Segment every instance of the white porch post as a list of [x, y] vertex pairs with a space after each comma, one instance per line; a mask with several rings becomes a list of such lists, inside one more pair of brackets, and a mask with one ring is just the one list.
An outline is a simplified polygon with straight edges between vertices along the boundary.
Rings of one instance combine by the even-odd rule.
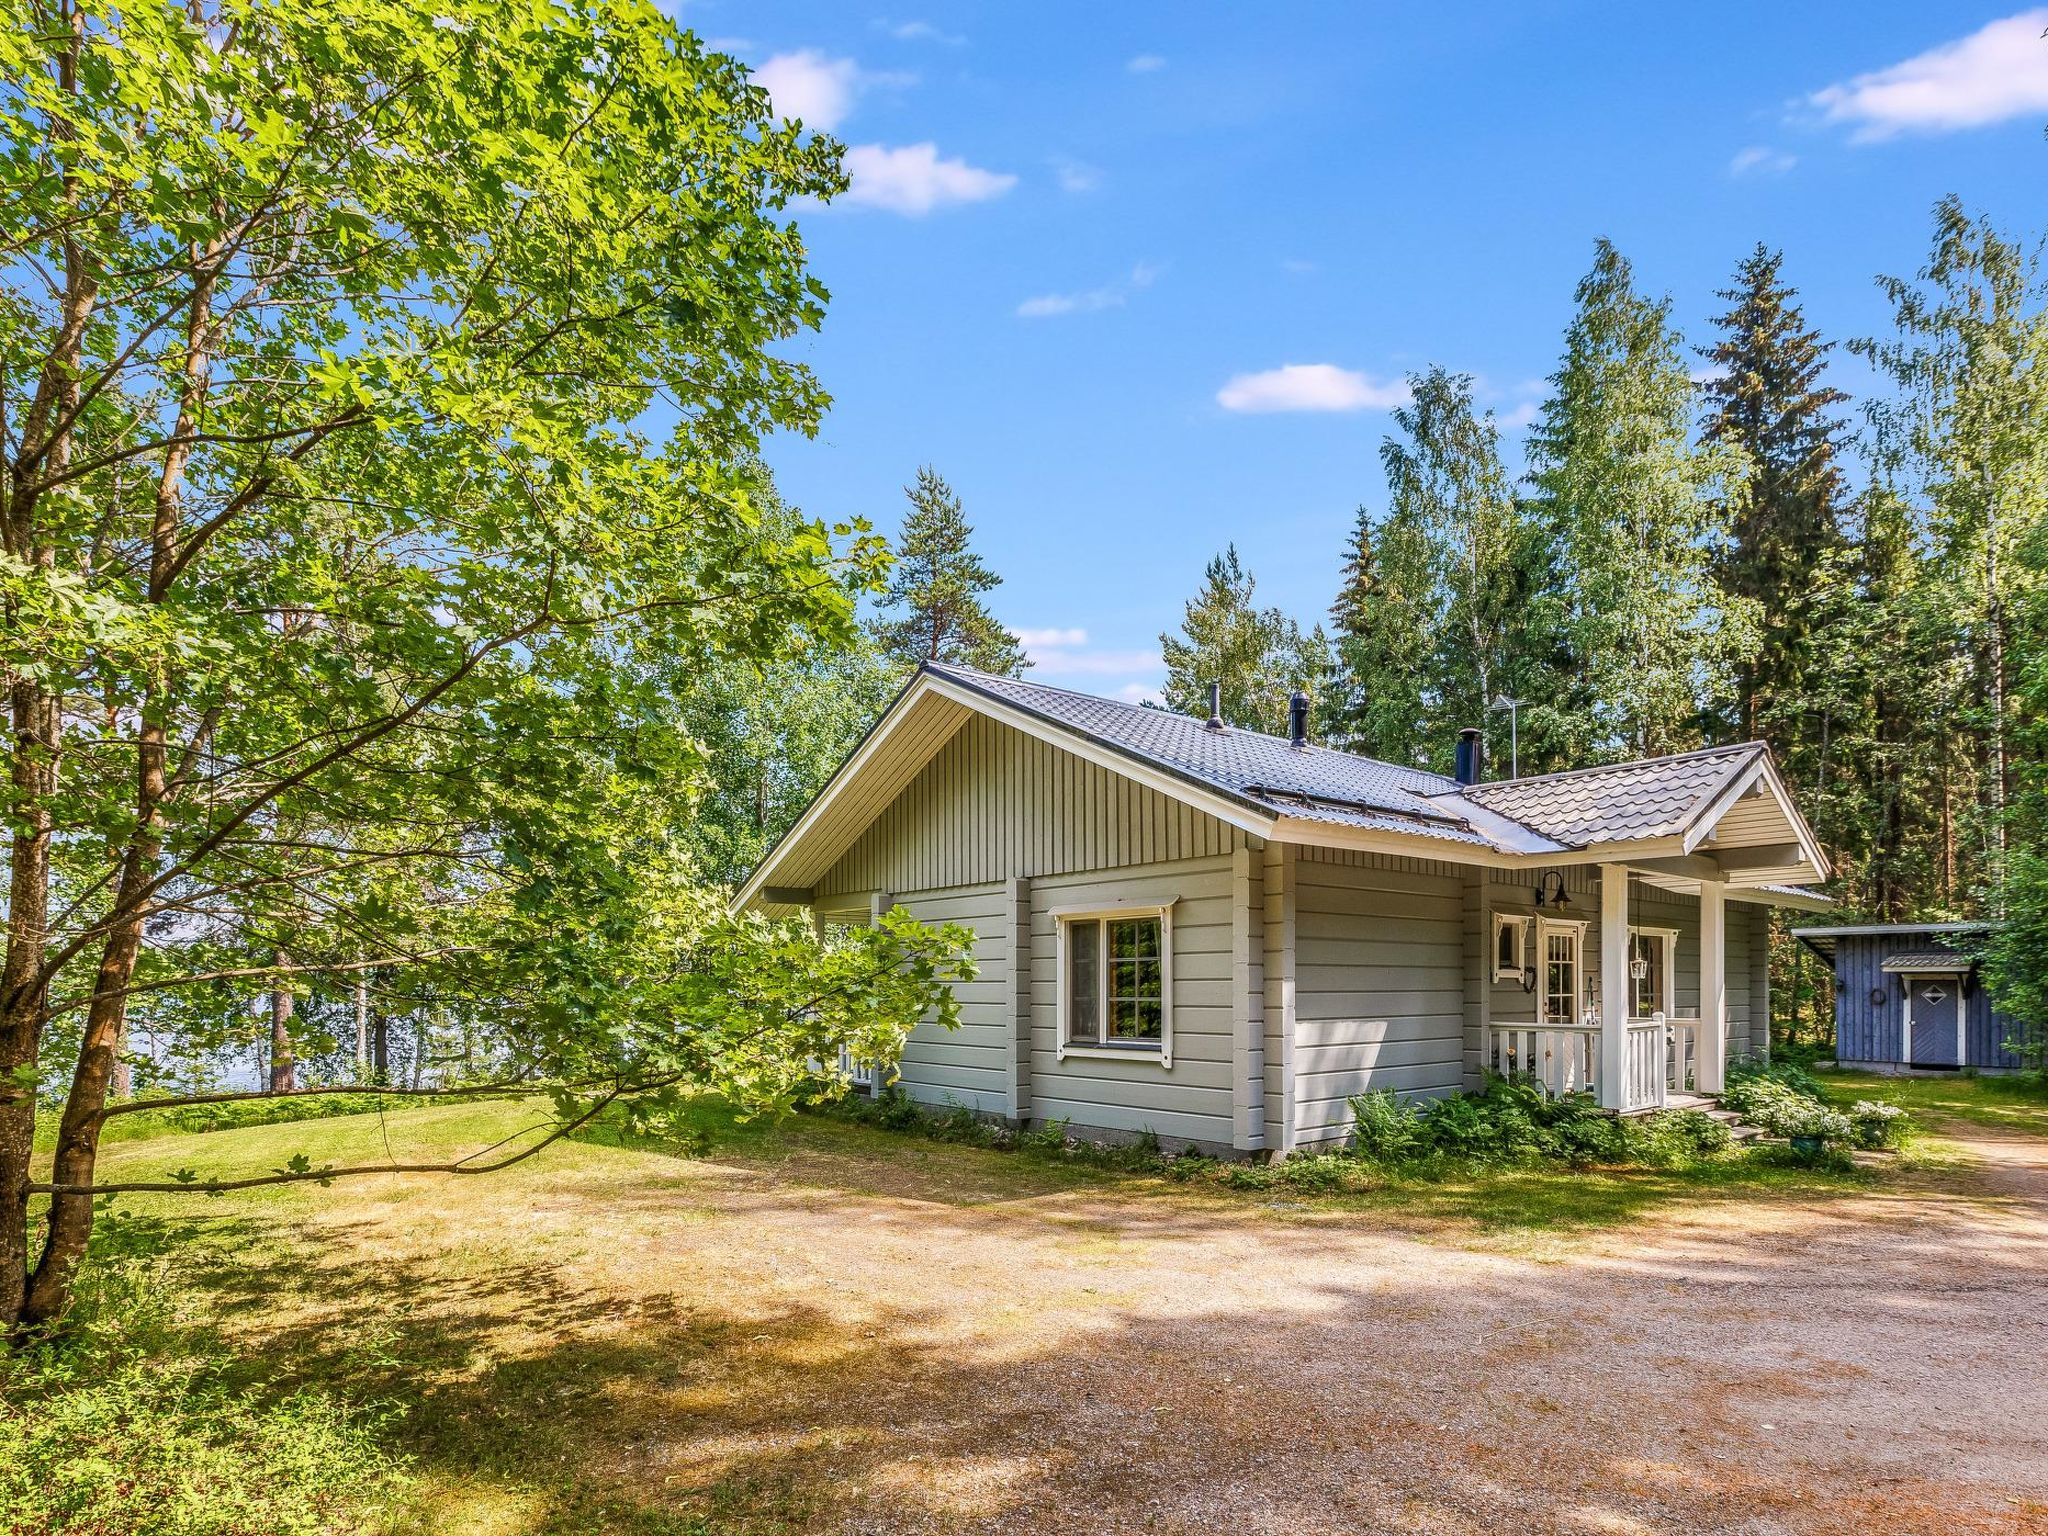
[[1726, 886], [1719, 882], [1702, 880], [1699, 891], [1701, 1028], [1698, 1049], [1697, 1076], [1699, 1092], [1710, 1094], [1719, 1093], [1725, 1085], [1727, 1038], [1726, 931]]
[[1629, 994], [1629, 871], [1624, 865], [1604, 864], [1600, 866], [1601, 894], [1600, 952], [1600, 1101], [1603, 1108], [1620, 1110], [1627, 1106], [1627, 1029]]

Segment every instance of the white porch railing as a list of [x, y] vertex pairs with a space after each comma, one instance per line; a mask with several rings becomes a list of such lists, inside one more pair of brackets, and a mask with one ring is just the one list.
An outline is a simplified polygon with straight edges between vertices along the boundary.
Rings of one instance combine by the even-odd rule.
[[1600, 1031], [1598, 1025], [1562, 1025], [1531, 1021], [1493, 1024], [1490, 1031], [1488, 1067], [1503, 1077], [1527, 1077], [1553, 1097], [1576, 1092], [1597, 1092], [1598, 1083]]
[[1624, 1084], [1623, 1113], [1659, 1107], [1665, 1102], [1668, 1080], [1668, 1023], [1661, 1014], [1650, 1019], [1630, 1019], [1626, 1027], [1624, 1058]]
[[1670, 1092], [1676, 1094], [1692, 1094], [1700, 1091], [1700, 1049], [1702, 1037], [1701, 1023], [1698, 1019], [1675, 1018], [1667, 1021], [1669, 1034], [1666, 1081]]
[[[1601, 1028], [1598, 1024], [1562, 1025], [1536, 1021], [1495, 1022], [1489, 1030], [1486, 1066], [1500, 1076], [1526, 1078], [1554, 1097], [1576, 1092], [1599, 1093]], [[1699, 1019], [1671, 1019], [1657, 1015], [1629, 1020], [1625, 1031], [1623, 1112], [1662, 1108], [1671, 1095], [1698, 1092], [1702, 1031]]]
[[876, 1085], [875, 1063], [857, 1060], [848, 1049], [841, 1048], [838, 1055], [839, 1070], [854, 1087], [872, 1090]]

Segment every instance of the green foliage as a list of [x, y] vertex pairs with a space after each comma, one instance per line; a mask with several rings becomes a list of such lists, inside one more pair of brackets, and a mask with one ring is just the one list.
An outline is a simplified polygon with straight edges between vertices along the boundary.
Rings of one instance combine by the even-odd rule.
[[1659, 1168], [1680, 1167], [1724, 1153], [1731, 1143], [1725, 1127], [1698, 1111], [1686, 1110], [1624, 1119], [1602, 1110], [1587, 1095], [1548, 1097], [1532, 1083], [1493, 1077], [1481, 1093], [1446, 1096], [1418, 1104], [1384, 1090], [1353, 1098], [1353, 1155], [1392, 1169], [1418, 1170], [1454, 1166], [1555, 1162], [1575, 1166], [1631, 1164]]
[[1895, 1150], [1904, 1145], [1913, 1128], [1909, 1113], [1901, 1106], [1882, 1100], [1856, 1100], [1847, 1113], [1854, 1143], [1858, 1148]]
[[[1555, 644], [1529, 625], [1533, 596], [1545, 578], [1536, 528], [1513, 493], [1492, 415], [1476, 412], [1471, 378], [1438, 367], [1409, 375], [1411, 402], [1393, 413], [1400, 435], [1386, 438], [1380, 452], [1390, 492], [1389, 512], [1376, 526], [1361, 508], [1332, 617], [1344, 681], [1334, 729], [1347, 747], [1390, 760], [1448, 771], [1458, 729], [1485, 728], [1492, 718], [1491, 701], [1502, 694], [1540, 699], [1552, 692]], [[1548, 756], [1540, 716], [1531, 716], [1528, 759], [1539, 764]]]
[[1874, 1108], [1852, 1116], [1827, 1104], [1817, 1082], [1794, 1067], [1732, 1075], [1721, 1098], [1725, 1106], [1739, 1113], [1747, 1122], [1772, 1135], [1799, 1138], [1815, 1138], [1824, 1143], [1889, 1144], [1885, 1138], [1905, 1135], [1906, 1121]]
[[126, 1536], [326, 1536], [357, 1531], [388, 1507], [404, 1486], [404, 1463], [384, 1447], [394, 1426], [389, 1411], [349, 1404], [321, 1391], [273, 1388], [236, 1370], [229, 1351], [181, 1314], [160, 1256], [161, 1233], [154, 1222], [132, 1218], [105, 1221], [75, 1309], [61, 1335], [0, 1355], [0, 1504], [11, 1531], [61, 1533], [121, 1532]]
[[[72, 1115], [55, 1178], [90, 1182], [92, 1130], [124, 1031], [184, 1067], [251, 1044], [251, 994], [293, 1003], [278, 1054], [332, 1052], [358, 976], [380, 1033], [417, 1039], [415, 1072], [505, 1072], [558, 1083], [565, 1118], [614, 1093], [665, 1093], [699, 1079], [763, 1109], [801, 1093], [805, 1062], [851, 1046], [881, 1058], [941, 997], [959, 941], [903, 920], [846, 940], [729, 914], [711, 886], [749, 847], [682, 831], [708, 767], [681, 677], [806, 665], [853, 639], [858, 598], [880, 588], [888, 551], [862, 524], [826, 526], [779, 505], [757, 468], [763, 433], [815, 430], [827, 398], [780, 345], [820, 323], [825, 303], [789, 208], [844, 188], [837, 144], [782, 123], [738, 60], [709, 51], [652, 6], [593, 0], [453, 0], [430, 17], [397, 1], [83, 5], [71, 29], [26, 0], [0, 0], [0, 135], [14, 256], [0, 288], [0, 392], [10, 403], [0, 486], [0, 662], [33, 745], [7, 789], [17, 893], [49, 885], [43, 914], [10, 913], [6, 973], [29, 978], [0, 1017], [0, 1074], [33, 1064]], [[82, 1249], [90, 1202], [60, 1197], [30, 1313], [53, 1316]], [[11, 1318], [32, 1257], [1, 1237], [0, 1322]], [[25, 1169], [6, 1167], [0, 1233], [26, 1231]], [[0, 1159], [28, 1146], [25, 1123], [0, 1136]]]
[[897, 545], [895, 569], [878, 604], [884, 612], [901, 610], [901, 617], [879, 623], [875, 631], [881, 647], [898, 669], [906, 671], [928, 661], [956, 664], [999, 675], [1018, 675], [1031, 664], [1014, 636], [993, 617], [982, 598], [1002, 582], [970, 548], [972, 533], [959, 498], [931, 466], [922, 466], [915, 484], [905, 489], [910, 505]]
[[1692, 441], [1695, 391], [1666, 299], [1647, 299], [1636, 290], [1628, 262], [1604, 239], [1576, 293], [1577, 307], [1541, 418], [1529, 441], [1534, 507], [1556, 554], [1558, 579], [1547, 600], [1569, 653], [1570, 692], [1542, 706], [1559, 717], [1531, 716], [1558, 731], [1562, 747], [1574, 763], [1683, 750], [1701, 745], [1707, 726], [1699, 700], [1728, 694], [1734, 665], [1754, 647], [1755, 605], [1721, 587], [1715, 577], [1716, 552], [1726, 537], [1729, 517], [1745, 498], [1750, 465], [1732, 443]]
[[1805, 1064], [1793, 1060], [1744, 1056], [1728, 1062], [1723, 1079], [1727, 1088], [1732, 1090], [1752, 1081], [1767, 1080], [1813, 1100], [1820, 1101], [1826, 1097], [1824, 1086]]
[[1752, 469], [1747, 494], [1736, 502], [1719, 574], [1724, 589], [1757, 604], [1757, 649], [1738, 661], [1733, 733], [1739, 739], [1767, 739], [1777, 744], [1781, 766], [1792, 783], [1804, 789], [1817, 785], [1825, 732], [1819, 727], [1829, 694], [1814, 643], [1814, 630], [1842, 617], [1829, 602], [1833, 588], [1819, 580], [1822, 565], [1843, 543], [1837, 513], [1843, 496], [1837, 411], [1850, 397], [1823, 383], [1829, 344], [1807, 325], [1794, 292], [1782, 279], [1782, 256], [1761, 244], [1737, 268], [1734, 286], [1719, 294], [1731, 307], [1715, 320], [1722, 334], [1714, 346], [1701, 349], [1715, 370], [1702, 387], [1708, 408], [1704, 437], [1737, 448]]
[[422, 1100], [406, 1096], [363, 1092], [344, 1092], [314, 1096], [252, 1099], [125, 1113], [109, 1120], [101, 1138], [108, 1142], [136, 1140], [169, 1134], [202, 1133], [365, 1113], [416, 1108]]
[[1335, 664], [1329, 643], [1319, 626], [1306, 633], [1278, 607], [1259, 608], [1255, 602], [1256, 583], [1232, 545], [1207, 564], [1201, 591], [1186, 603], [1181, 630], [1160, 635], [1167, 674], [1161, 697], [1169, 710], [1208, 718], [1207, 686], [1220, 684], [1221, 716], [1228, 724], [1273, 735], [1287, 734], [1290, 694], [1305, 691], [1314, 705], [1329, 698]]

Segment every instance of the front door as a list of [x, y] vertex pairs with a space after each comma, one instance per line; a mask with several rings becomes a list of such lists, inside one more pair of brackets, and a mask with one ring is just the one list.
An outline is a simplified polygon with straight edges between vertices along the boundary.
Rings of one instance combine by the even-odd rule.
[[1957, 1025], [1962, 1001], [1960, 977], [1941, 975], [1923, 975], [1909, 978], [1909, 1014], [1911, 1037], [1910, 1063], [1915, 1066], [1959, 1066]]

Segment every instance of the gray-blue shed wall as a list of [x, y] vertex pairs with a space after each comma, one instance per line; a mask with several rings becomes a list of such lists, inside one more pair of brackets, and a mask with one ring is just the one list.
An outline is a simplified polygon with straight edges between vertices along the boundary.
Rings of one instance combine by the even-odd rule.
[[[1882, 971], [1883, 959], [1899, 951], [1950, 948], [1929, 934], [1844, 936], [1836, 939], [1834, 971], [1836, 1055], [1843, 1064], [1899, 1065], [1903, 1059], [1901, 1032], [1904, 1010], [1898, 976]], [[2019, 1058], [2002, 1047], [2012, 1032], [2011, 1022], [1993, 1009], [1988, 990], [1978, 981], [1965, 1000], [1965, 1067], [2019, 1068]], [[1881, 990], [1883, 999], [1873, 1004], [1872, 996]]]

